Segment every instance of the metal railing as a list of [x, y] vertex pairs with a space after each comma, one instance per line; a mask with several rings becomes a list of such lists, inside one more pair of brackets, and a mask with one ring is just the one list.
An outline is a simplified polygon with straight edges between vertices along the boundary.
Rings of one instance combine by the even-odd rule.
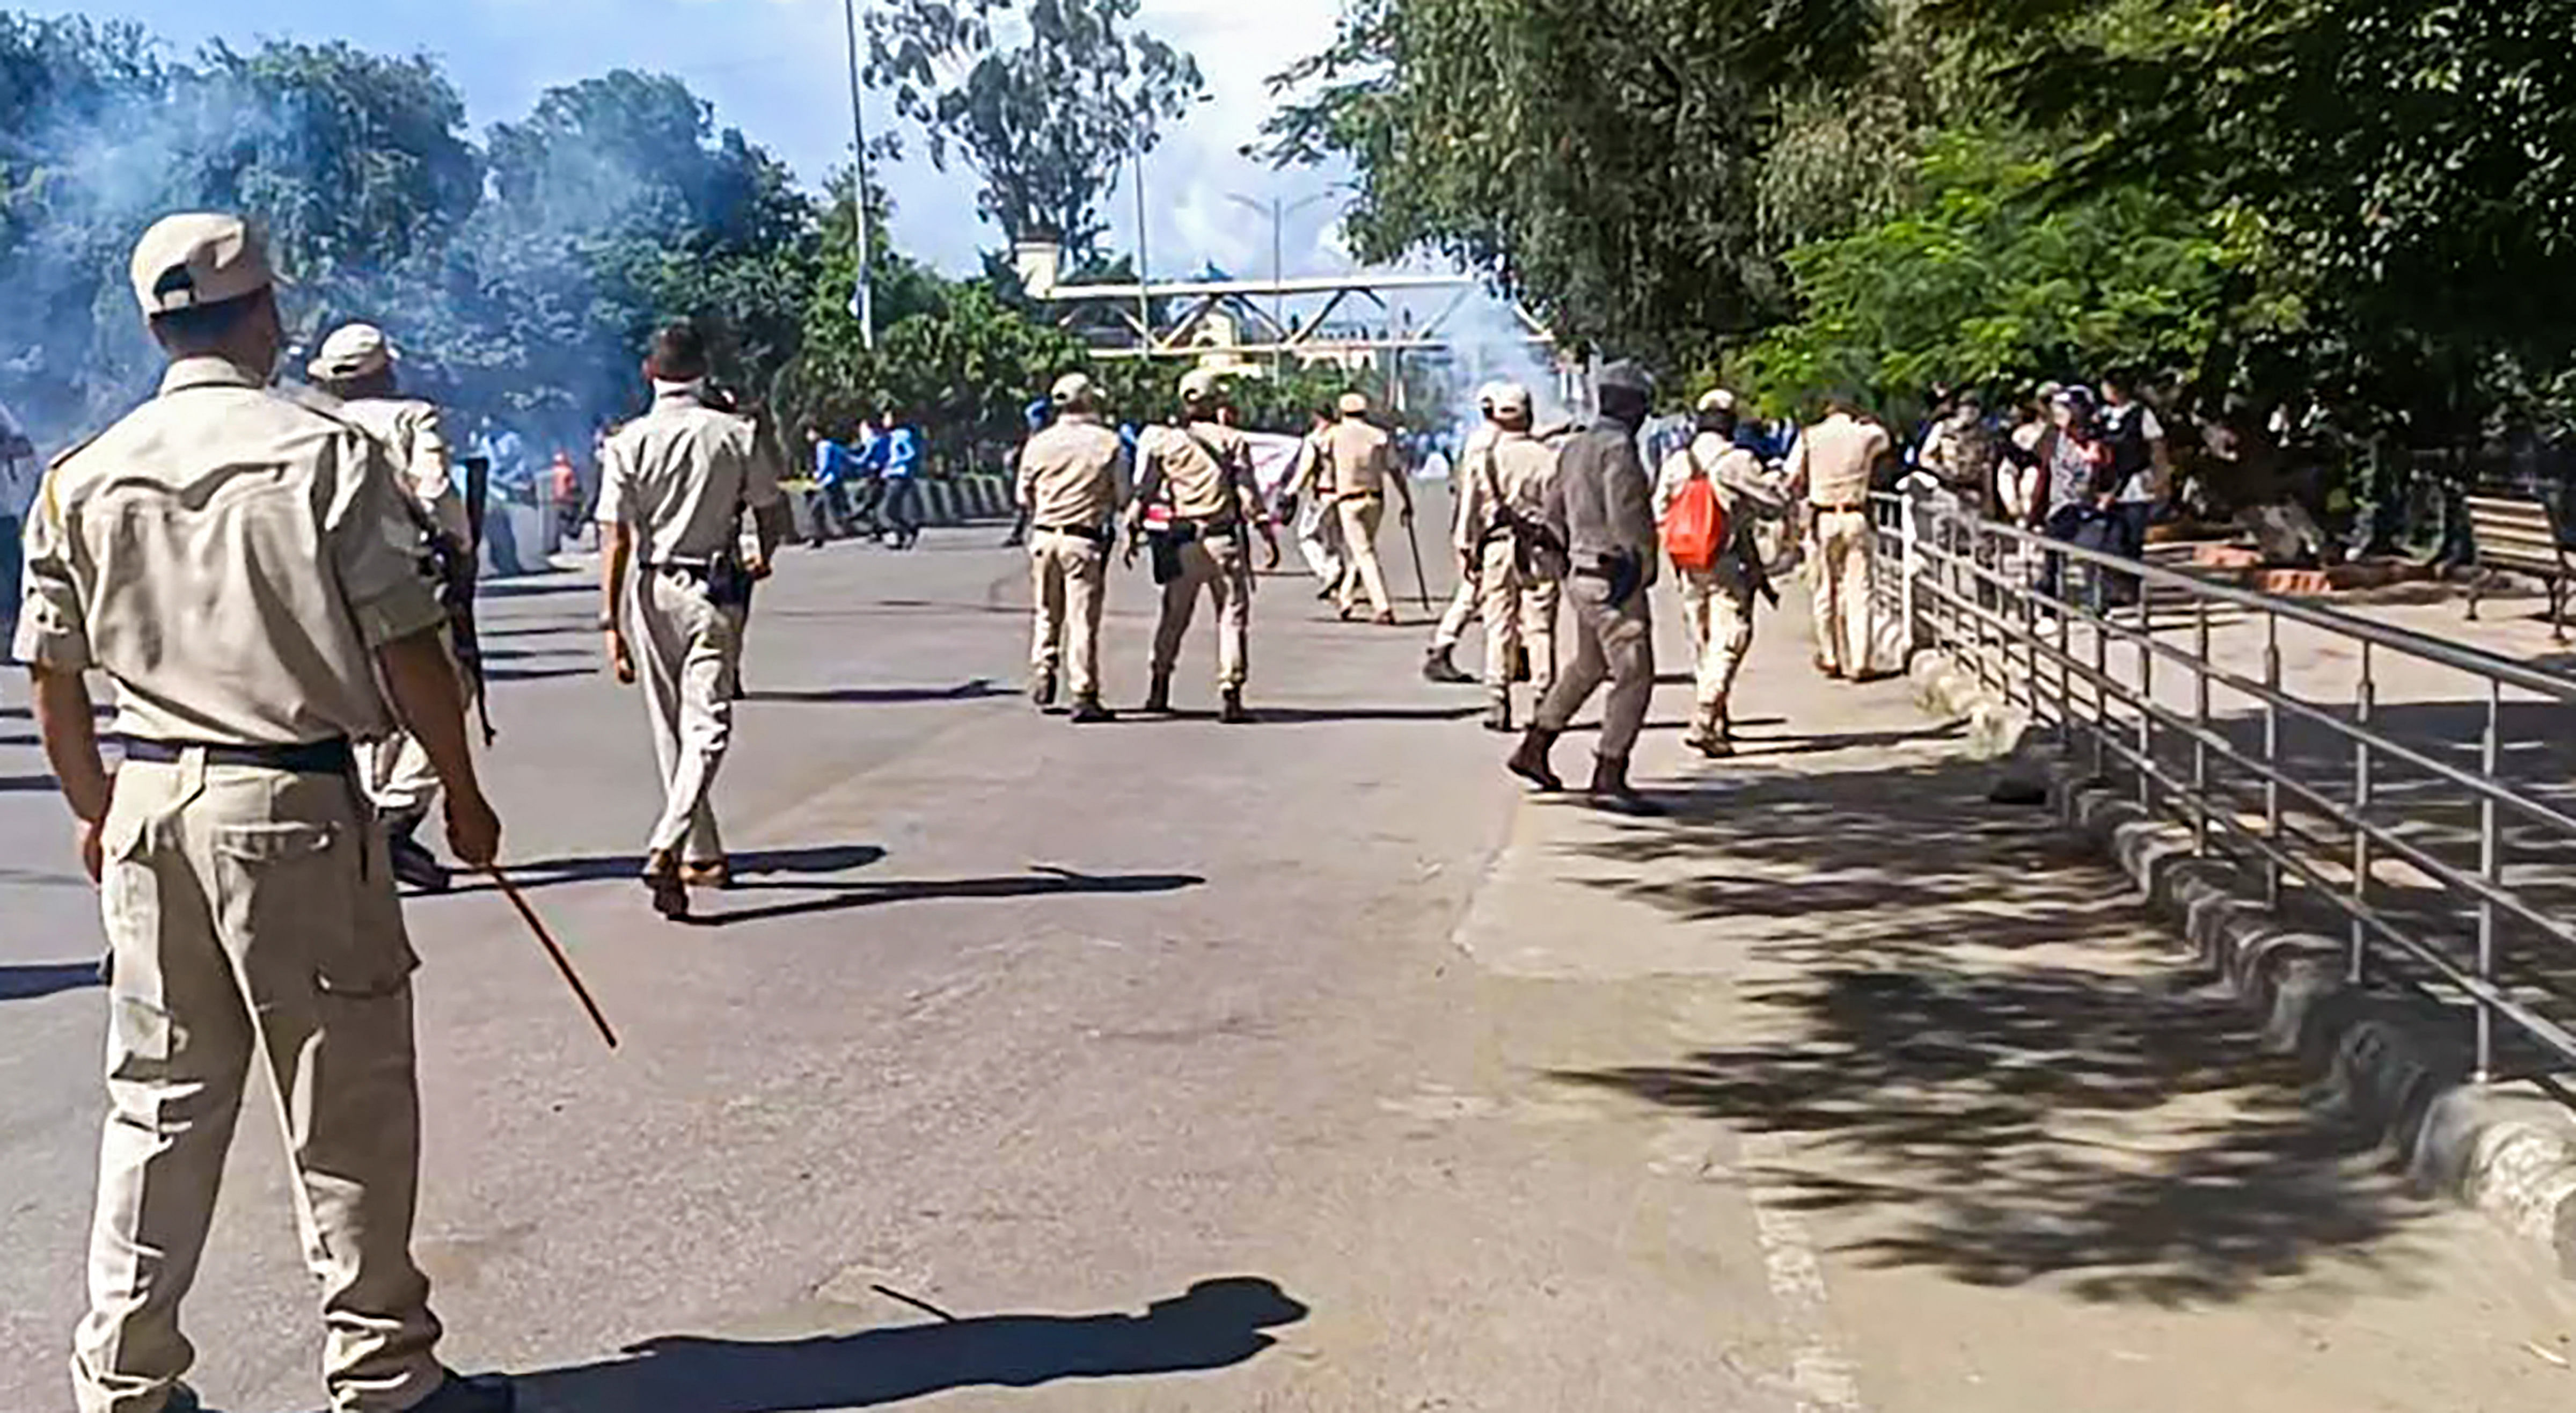
[[2576, 1055], [2576, 821], [2576, 680], [2421, 632], [2048, 538], [1963, 511], [1935, 492], [1879, 496], [1883, 604], [1908, 626], [1911, 650], [1939, 652], [1975, 676], [1988, 693], [2024, 710], [2076, 767], [2190, 831], [2194, 856], [2245, 875], [2276, 910], [2344, 932], [2349, 978], [2403, 985], [2470, 1013], [2476, 1078], [2496, 1075], [2500, 1042], [2542, 1064]]

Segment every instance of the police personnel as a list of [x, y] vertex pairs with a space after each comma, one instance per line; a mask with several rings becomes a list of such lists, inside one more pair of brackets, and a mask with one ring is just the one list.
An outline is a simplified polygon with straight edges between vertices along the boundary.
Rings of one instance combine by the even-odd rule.
[[1410, 483], [1397, 465], [1392, 441], [1388, 434], [1368, 421], [1369, 402], [1366, 395], [1355, 391], [1344, 394], [1339, 401], [1340, 420], [1325, 436], [1325, 448], [1335, 487], [1335, 500], [1350, 565], [1338, 602], [1343, 619], [1353, 615], [1360, 592], [1365, 590], [1378, 625], [1393, 626], [1396, 620], [1375, 541], [1384, 519], [1386, 487], [1392, 483], [1402, 500], [1401, 520], [1409, 527], [1415, 515]]
[[1155, 578], [1162, 591], [1145, 711], [1169, 713], [1171, 677], [1202, 593], [1214, 599], [1218, 618], [1221, 721], [1240, 725], [1252, 719], [1241, 701], [1249, 670], [1249, 623], [1254, 574], [1248, 547], [1249, 527], [1257, 527], [1274, 562], [1279, 552], [1255, 478], [1250, 445], [1242, 433], [1218, 421], [1223, 386], [1214, 373], [1195, 369], [1181, 382], [1182, 418], [1178, 426], [1149, 429], [1140, 441], [1141, 469], [1125, 559], [1132, 564], [1152, 518], [1165, 522], [1151, 534]]
[[1494, 397], [1501, 384], [1490, 382], [1478, 389], [1479, 424], [1468, 436], [1452, 466], [1453, 519], [1452, 545], [1457, 557], [1459, 576], [1453, 596], [1434, 632], [1422, 669], [1425, 680], [1438, 684], [1466, 684], [1476, 680], [1455, 665], [1454, 652], [1470, 622], [1478, 618], [1482, 603], [1482, 559], [1478, 544], [1481, 534], [1471, 521], [1470, 469], [1491, 446], [1497, 433], [1494, 421]]
[[1033, 435], [1020, 453], [1017, 495], [1033, 569], [1034, 624], [1031, 695], [1040, 708], [1053, 706], [1060, 665], [1069, 673], [1075, 723], [1098, 723], [1113, 719], [1101, 701], [1098, 654], [1109, 548], [1131, 489], [1126, 453], [1116, 433], [1098, 420], [1096, 391], [1089, 377], [1075, 372], [1057, 380], [1050, 395], [1056, 421]]
[[[365, 429], [387, 447], [401, 480], [427, 516], [435, 539], [431, 554], [442, 572], [470, 576], [459, 591], [469, 591], [474, 568], [471, 523], [452, 478], [448, 447], [437, 408], [429, 402], [399, 396], [394, 351], [381, 329], [355, 322], [331, 333], [307, 368], [308, 379], [341, 402], [339, 414]], [[362, 743], [358, 749], [362, 778], [387, 830], [393, 870], [403, 883], [429, 891], [443, 891], [449, 884], [448, 872], [414, 836], [435, 802], [438, 778], [424, 751], [408, 733], [398, 731], [381, 741]], [[471, 713], [478, 684], [461, 674]]]
[[1299, 550], [1319, 583], [1317, 599], [1340, 599], [1350, 568], [1343, 540], [1330, 471], [1329, 437], [1334, 421], [1329, 409], [1317, 408], [1308, 434], [1300, 442], [1297, 465], [1283, 499], [1294, 503], [1293, 523]]
[[1526, 386], [1495, 384], [1486, 399], [1493, 435], [1464, 461], [1458, 529], [1459, 549], [1475, 561], [1485, 635], [1484, 681], [1490, 701], [1484, 727], [1501, 733], [1513, 730], [1512, 690], [1519, 668], [1526, 662], [1536, 697], [1543, 699], [1556, 681], [1555, 623], [1559, 605], [1562, 547], [1541, 528], [1547, 492], [1556, 472], [1558, 453], [1532, 435], [1532, 399]]
[[1890, 436], [1878, 422], [1861, 419], [1852, 399], [1838, 395], [1828, 400], [1826, 418], [1803, 433], [1788, 465], [1790, 492], [1804, 495], [1810, 516], [1814, 625], [1818, 640], [1817, 669], [1830, 678], [1866, 680], [1872, 675], [1875, 534], [1867, 503], [1876, 469], [1893, 451]]
[[[195, 213], [157, 222], [134, 250], [131, 282], [169, 363], [158, 397], [52, 467], [28, 533], [28, 581], [14, 655], [31, 665], [38, 724], [101, 894], [111, 961], [106, 1120], [88, 1274], [89, 1310], [76, 1332], [71, 1376], [80, 1413], [147, 1413], [198, 1406], [179, 1381], [194, 1360], [178, 1312], [196, 1274], [251, 1063], [265, 1064], [280, 1110], [307, 1259], [323, 1286], [324, 1372], [336, 1413], [500, 1413], [513, 1405], [507, 1384], [454, 1378], [433, 1357], [441, 1331], [411, 1251], [421, 1131], [409, 977], [415, 965], [378, 829], [354, 779], [352, 744], [405, 723], [444, 784], [450, 848], [469, 865], [493, 860], [501, 829], [478, 785], [438, 601], [418, 568], [418, 514], [380, 445], [356, 425], [265, 390], [285, 341], [262, 241], [238, 219]], [[103, 769], [84, 672], [116, 682], [123, 766]]]
[[1599, 418], [1565, 443], [1544, 501], [1544, 521], [1566, 548], [1571, 568], [1563, 589], [1576, 619], [1578, 653], [1541, 702], [1533, 724], [1508, 764], [1512, 772], [1546, 790], [1564, 789], [1549, 760], [1554, 743], [1605, 678], [1611, 683], [1588, 801], [1597, 807], [1631, 815], [1661, 815], [1664, 809], [1636, 792], [1628, 780], [1629, 763], [1654, 687], [1653, 634], [1646, 590], [1656, 577], [1658, 537], [1649, 480], [1635, 442], [1650, 407], [1653, 383], [1642, 368], [1623, 360], [1605, 367], [1598, 379]]
[[[712, 788], [729, 746], [740, 653], [752, 583], [766, 574], [778, 543], [781, 495], [777, 467], [752, 421], [717, 409], [707, 386], [710, 363], [705, 335], [693, 324], [680, 322], [657, 333], [643, 371], [655, 390], [651, 410], [619, 430], [605, 445], [597, 514], [604, 540], [601, 619], [611, 670], [621, 683], [641, 681], [664, 787], [665, 805], [649, 836], [643, 876], [658, 912], [673, 919], [688, 915], [688, 887], [729, 887], [732, 876], [712, 804]], [[742, 545], [744, 511], [753, 513], [750, 553]]]
[[1761, 482], [1760, 460], [1733, 441], [1738, 422], [1733, 393], [1717, 388], [1702, 396], [1696, 407], [1697, 431], [1694, 440], [1665, 459], [1656, 484], [1654, 511], [1659, 524], [1690, 480], [1709, 482], [1726, 523], [1715, 564], [1705, 571], [1676, 565], [1676, 578], [1695, 661], [1695, 710], [1684, 743], [1712, 759], [1734, 755], [1729, 705], [1732, 689], [1753, 640], [1755, 597], [1765, 584], [1763, 562], [1752, 531], [1762, 508], [1777, 509], [1776, 499]]

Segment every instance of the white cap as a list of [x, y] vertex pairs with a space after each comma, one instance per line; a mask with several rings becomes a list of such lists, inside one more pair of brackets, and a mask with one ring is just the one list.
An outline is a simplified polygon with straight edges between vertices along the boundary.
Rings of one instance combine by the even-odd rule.
[[339, 328], [327, 337], [307, 369], [308, 375], [318, 381], [343, 382], [365, 377], [384, 370], [397, 360], [395, 350], [382, 330], [370, 324], [354, 323]]
[[148, 316], [214, 305], [254, 295], [276, 283], [263, 241], [254, 229], [237, 217], [210, 213], [185, 213], [162, 218], [143, 235], [132, 254], [130, 276], [139, 304]]

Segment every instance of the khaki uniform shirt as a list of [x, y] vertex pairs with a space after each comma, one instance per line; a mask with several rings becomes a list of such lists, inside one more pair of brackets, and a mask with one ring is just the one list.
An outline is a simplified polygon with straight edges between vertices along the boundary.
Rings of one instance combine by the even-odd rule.
[[1330, 498], [1335, 492], [1331, 464], [1331, 455], [1325, 432], [1320, 430], [1309, 433], [1301, 439], [1298, 467], [1291, 486], [1291, 493], [1302, 497], [1311, 492]]
[[735, 552], [745, 508], [759, 512], [782, 502], [777, 466], [761, 450], [753, 422], [706, 406], [696, 385], [661, 385], [651, 410], [619, 430], [605, 445], [596, 518], [602, 525], [626, 525], [637, 533], [639, 558], [645, 565], [705, 567]]
[[1819, 506], [1862, 505], [1869, 496], [1875, 466], [1893, 447], [1886, 429], [1838, 412], [1806, 431], [1790, 461], [1789, 472], [1792, 485], [1804, 485], [1808, 503]]
[[441, 626], [445, 615], [419, 565], [426, 527], [380, 443], [355, 425], [272, 393], [246, 371], [220, 358], [191, 358], [172, 364], [157, 397], [51, 468], [27, 528], [27, 589], [14, 655], [55, 672], [103, 669], [117, 684], [116, 733], [161, 741], [260, 746], [381, 737], [395, 724], [377, 685], [373, 649]]
[[1033, 527], [1089, 531], [1113, 519], [1131, 494], [1126, 455], [1117, 434], [1090, 416], [1070, 413], [1030, 438], [1020, 456], [1018, 491], [1020, 503], [1030, 509]]
[[1761, 482], [1761, 462], [1754, 454], [1713, 433], [1698, 433], [1686, 451], [1676, 451], [1663, 462], [1654, 491], [1653, 510], [1659, 526], [1668, 514], [1675, 499], [1693, 475], [1693, 460], [1715, 489], [1727, 519], [1727, 539], [1719, 558], [1741, 561], [1751, 552], [1754, 514], [1758, 504], [1778, 508], [1778, 498]]
[[1385, 482], [1395, 471], [1391, 438], [1382, 430], [1363, 420], [1352, 418], [1341, 421], [1325, 434], [1325, 442], [1338, 494], [1345, 498], [1379, 497], [1385, 493]]
[[386, 445], [409, 490], [437, 527], [459, 546], [471, 542], [471, 527], [463, 497], [456, 490], [451, 474], [450, 455], [437, 408], [426, 401], [389, 398], [358, 398], [340, 402], [341, 415], [368, 431]]
[[1260, 518], [1264, 509], [1255, 479], [1249, 442], [1239, 430], [1211, 422], [1197, 422], [1186, 428], [1158, 428], [1148, 433], [1142, 447], [1143, 465], [1137, 496], [1142, 504], [1166, 503], [1177, 520], [1212, 523], [1237, 516], [1248, 522]]
[[1497, 430], [1486, 448], [1472, 451], [1463, 462], [1465, 480], [1458, 523], [1457, 549], [1472, 551], [1498, 530], [1501, 524], [1496, 503], [1497, 495], [1529, 520], [1542, 519], [1548, 490], [1557, 465], [1556, 451], [1529, 433]]

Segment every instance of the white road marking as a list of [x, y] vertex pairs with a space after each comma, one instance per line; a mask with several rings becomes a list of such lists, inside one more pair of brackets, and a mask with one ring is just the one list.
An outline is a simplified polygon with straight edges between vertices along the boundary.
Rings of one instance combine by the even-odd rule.
[[1800, 1413], [1866, 1413], [1853, 1363], [1843, 1353], [1833, 1330], [1829, 1293], [1809, 1229], [1791, 1205], [1792, 1192], [1773, 1175], [1788, 1164], [1791, 1149], [1783, 1136], [1766, 1133], [1744, 1135], [1739, 1146], [1746, 1193], [1753, 1210], [1757, 1239], [1763, 1251], [1767, 1283], [1801, 1346], [1792, 1363], [1791, 1381], [1799, 1398]]

